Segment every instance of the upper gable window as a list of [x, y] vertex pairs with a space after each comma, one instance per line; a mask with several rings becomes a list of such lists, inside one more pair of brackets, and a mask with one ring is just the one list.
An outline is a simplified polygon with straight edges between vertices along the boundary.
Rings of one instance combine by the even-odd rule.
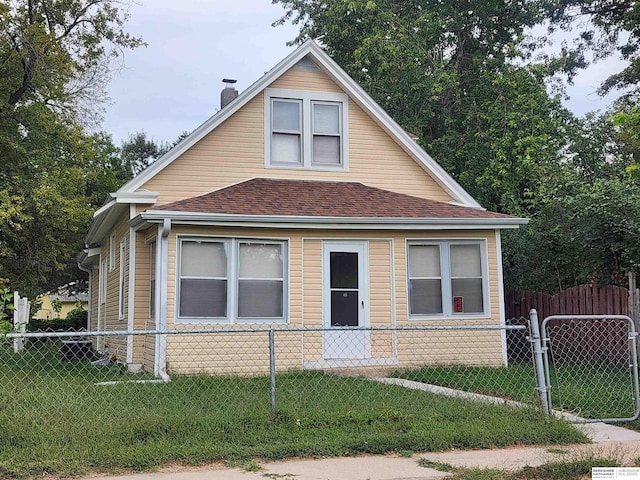
[[265, 94], [265, 163], [267, 167], [296, 168], [323, 170], [342, 170], [348, 167], [347, 150], [347, 95], [306, 91], [294, 91], [278, 89], [266, 89]]

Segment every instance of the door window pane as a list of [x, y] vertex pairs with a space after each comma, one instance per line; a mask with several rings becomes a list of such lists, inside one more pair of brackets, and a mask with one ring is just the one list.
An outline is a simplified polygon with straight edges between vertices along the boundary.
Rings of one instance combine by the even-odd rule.
[[358, 291], [331, 291], [331, 326], [358, 326]]
[[358, 289], [358, 254], [351, 252], [330, 252], [330, 288], [337, 288]]

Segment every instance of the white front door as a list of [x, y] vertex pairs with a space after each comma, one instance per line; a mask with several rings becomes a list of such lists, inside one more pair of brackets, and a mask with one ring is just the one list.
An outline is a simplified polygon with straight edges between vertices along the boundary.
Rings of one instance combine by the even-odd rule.
[[366, 261], [367, 246], [366, 242], [328, 242], [323, 243], [323, 308], [324, 316], [323, 355], [325, 359], [363, 359], [370, 358], [370, 332], [363, 330], [351, 330], [353, 327], [368, 327], [367, 310], [367, 266]]

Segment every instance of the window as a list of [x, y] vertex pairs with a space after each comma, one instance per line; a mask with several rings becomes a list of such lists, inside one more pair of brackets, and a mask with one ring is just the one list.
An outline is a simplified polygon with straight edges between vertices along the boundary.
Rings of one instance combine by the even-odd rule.
[[109, 237], [109, 272], [111, 272], [115, 270], [115, 257], [116, 241], [116, 237], [115, 233], [112, 233]]
[[341, 163], [341, 153], [340, 149], [341, 139], [341, 126], [340, 103], [327, 103], [311, 102], [313, 115], [312, 165], [330, 165], [339, 166]]
[[99, 277], [99, 289], [98, 294], [99, 300], [99, 304], [106, 304], [107, 286], [107, 258], [101, 260], [100, 264]]
[[484, 242], [470, 241], [417, 241], [408, 243], [408, 273], [409, 311], [411, 317], [430, 316], [451, 317], [465, 315], [484, 315], [487, 309], [487, 280]]
[[227, 267], [228, 263], [227, 246], [225, 242], [196, 241], [183, 241], [181, 245], [180, 280], [180, 294], [179, 317], [208, 317], [227, 318]]
[[348, 100], [346, 95], [306, 91], [292, 91], [277, 89], [267, 89], [265, 93], [265, 109], [266, 113], [265, 134], [266, 165], [271, 167], [321, 169], [347, 169], [347, 133], [345, 128], [347, 115]]
[[283, 302], [284, 280], [282, 249], [281, 244], [239, 242], [238, 271], [238, 287], [237, 292], [238, 318], [279, 318], [283, 317]]
[[285, 267], [285, 242], [256, 240], [200, 238], [180, 238], [179, 245], [178, 286], [177, 317], [186, 320], [233, 322], [238, 321], [283, 321], [285, 317], [285, 300], [286, 290]]
[[119, 254], [119, 318], [120, 320], [124, 319], [125, 315], [125, 289], [126, 249], [126, 239], [124, 238], [120, 241]]
[[155, 318], [155, 310], [156, 288], [156, 244], [155, 240], [150, 243], [149, 248], [150, 251], [149, 266], [149, 318], [154, 321]]
[[302, 102], [294, 100], [274, 99], [272, 102], [272, 126], [271, 149], [271, 157], [275, 163], [301, 165], [302, 155], [301, 149], [302, 143], [302, 128], [301, 124]]

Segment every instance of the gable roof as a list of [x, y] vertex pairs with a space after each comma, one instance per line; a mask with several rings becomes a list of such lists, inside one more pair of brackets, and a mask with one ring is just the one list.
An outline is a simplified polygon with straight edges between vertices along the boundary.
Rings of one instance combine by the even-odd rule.
[[200, 140], [216, 128], [302, 59], [309, 57], [361, 108], [388, 134], [397, 141], [400, 146], [453, 198], [455, 203], [476, 208], [482, 208], [436, 161], [417, 145], [405, 131], [334, 61], [312, 40], [308, 40], [289, 55], [224, 108], [201, 125], [188, 136], [145, 170], [118, 190], [120, 194], [131, 193], [136, 191]]
[[341, 224], [375, 224], [379, 228], [393, 224], [412, 224], [453, 225], [468, 224], [476, 229], [480, 226], [503, 227], [522, 225], [526, 220], [471, 207], [467, 207], [406, 195], [368, 186], [357, 182], [340, 182], [255, 178], [202, 195], [151, 208], [140, 214], [140, 220], [153, 221], [168, 218], [186, 223], [206, 222], [214, 219], [220, 223], [237, 221], [312, 224], [316, 225], [320, 222], [326, 222], [332, 225]]

